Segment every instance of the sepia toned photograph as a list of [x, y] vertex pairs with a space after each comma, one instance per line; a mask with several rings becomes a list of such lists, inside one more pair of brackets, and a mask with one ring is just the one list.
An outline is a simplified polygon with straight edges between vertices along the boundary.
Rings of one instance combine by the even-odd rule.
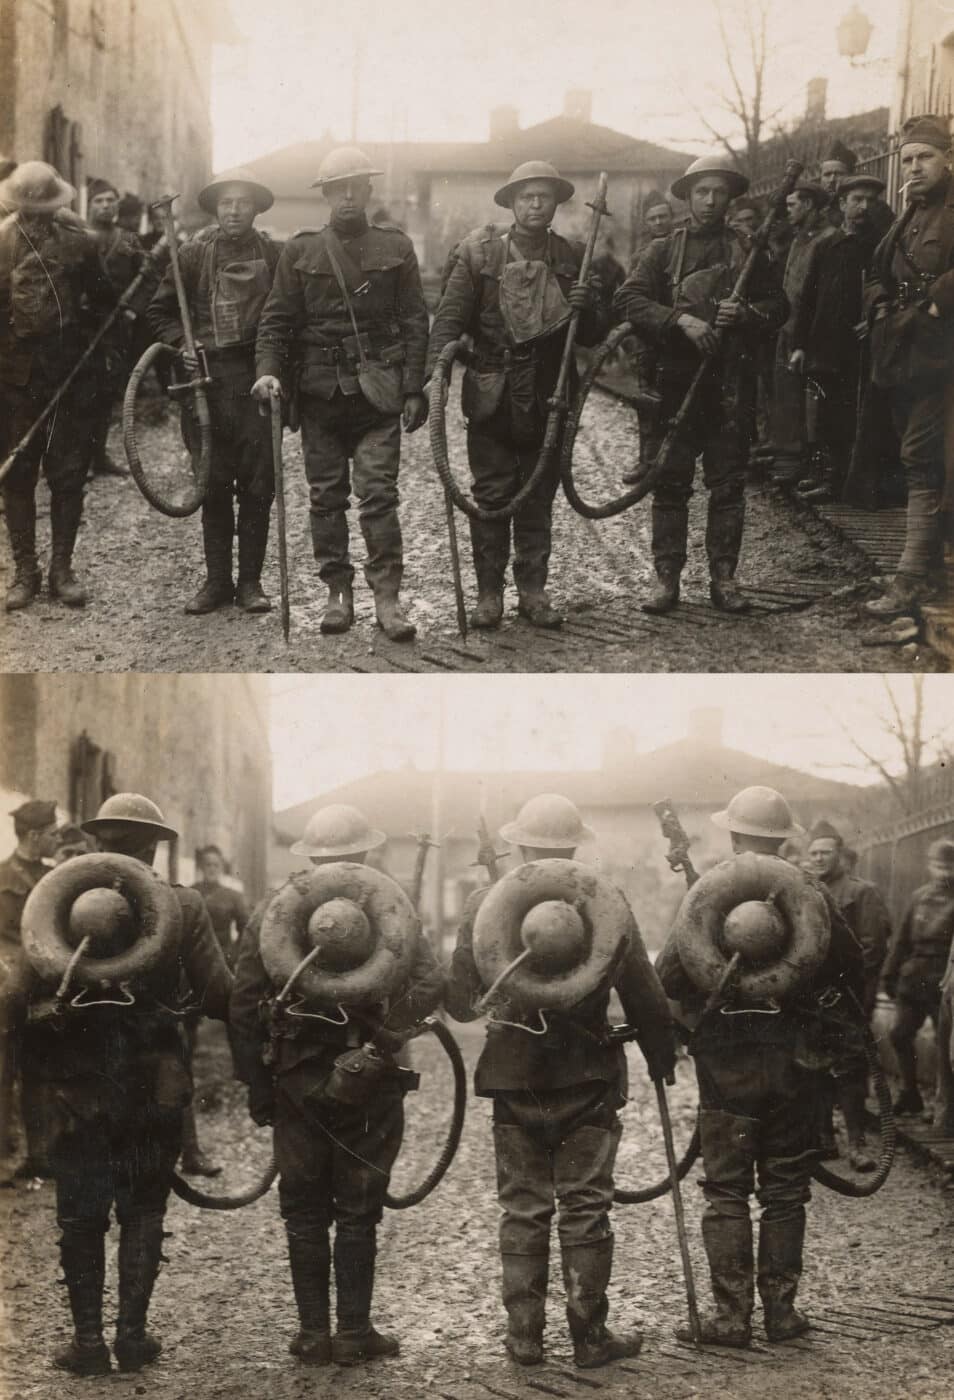
[[3, 1246], [0, 1388], [5, 1396], [79, 1397], [104, 1384], [158, 1397], [334, 1395], [522, 1400], [544, 1395], [793, 1397], [948, 1396], [954, 1309], [948, 1274], [954, 1173], [950, 962], [954, 920], [954, 725], [947, 677], [827, 677], [823, 693], [785, 677], [430, 678], [304, 677], [10, 674], [2, 678], [0, 873], [0, 1236]]
[[364, 0], [332, 13], [297, 0], [7, 1], [0, 10], [0, 477], [3, 483], [4, 668], [11, 671], [548, 672], [552, 671], [939, 672], [950, 660], [950, 376], [954, 230], [950, 208], [951, 19], [941, 0], [810, 1], [794, 10], [773, 0], [694, 0], [680, 8], [602, 0], [584, 13], [566, 0], [520, 12], [497, 0], [466, 16], [428, 0], [401, 12]]

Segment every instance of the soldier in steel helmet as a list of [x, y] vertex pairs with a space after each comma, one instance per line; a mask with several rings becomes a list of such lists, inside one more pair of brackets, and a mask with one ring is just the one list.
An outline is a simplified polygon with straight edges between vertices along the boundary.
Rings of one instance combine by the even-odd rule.
[[[613, 1169], [621, 1130], [617, 1112], [625, 1101], [628, 1085], [624, 1052], [606, 1038], [610, 989], [618, 992], [628, 1023], [639, 1027], [639, 1042], [652, 1080], [669, 1079], [675, 1065], [675, 1045], [666, 1000], [637, 933], [629, 941], [610, 983], [596, 987], [565, 1015], [547, 1011], [542, 1034], [532, 1019], [489, 1021], [487, 1040], [475, 1072], [475, 1093], [492, 1099], [498, 1188], [503, 1302], [508, 1315], [507, 1352], [522, 1366], [542, 1362], [552, 1216], [556, 1209], [567, 1301], [567, 1319], [577, 1366], [594, 1368], [639, 1352], [641, 1336], [616, 1337], [606, 1326], [614, 1244], [608, 1213], [613, 1202]], [[558, 794], [541, 794], [526, 802], [514, 820], [500, 830], [504, 839], [519, 847], [523, 863], [574, 856], [577, 845], [594, 834], [571, 801]], [[444, 1002], [457, 1021], [473, 1021], [484, 989], [474, 957], [472, 932], [486, 888], [471, 895], [463, 913]]]
[[[0, 214], [14, 211], [0, 226], [0, 460], [4, 460], [44, 410], [81, 355], [87, 340], [86, 317], [103, 318], [111, 308], [111, 290], [90, 232], [57, 218], [76, 196], [76, 190], [44, 162], [30, 161], [18, 166], [0, 185]], [[4, 512], [15, 572], [4, 602], [7, 612], [27, 608], [39, 593], [42, 580], [36, 548], [36, 487], [41, 463], [50, 490], [51, 556], [49, 575], [49, 596], [73, 608], [85, 605], [87, 593], [73, 572], [72, 557], [82, 515], [86, 471], [85, 400], [90, 390], [89, 378], [81, 374], [62, 398], [55, 413], [14, 464], [3, 482]]]
[[867, 611], [880, 619], [906, 615], [936, 594], [943, 585], [944, 543], [950, 536], [950, 511], [954, 498], [954, 457], [945, 443], [951, 365], [954, 354], [954, 187], [951, 176], [951, 140], [948, 118], [925, 114], [908, 119], [900, 135], [900, 163], [908, 194], [908, 206], [876, 249], [865, 295], [868, 322], [873, 386], [887, 398], [907, 485], [905, 545], [894, 577], [882, 596], [867, 603]]
[[[702, 1319], [703, 1340], [714, 1345], [749, 1346], [756, 1282], [762, 1302], [767, 1340], [781, 1343], [807, 1331], [810, 1320], [794, 1306], [801, 1273], [810, 1173], [816, 1157], [818, 1068], [828, 1051], [821, 1037], [825, 1003], [863, 996], [862, 951], [830, 895], [825, 895], [832, 937], [823, 960], [805, 983], [771, 1005], [727, 988], [713, 998], [696, 986], [684, 966], [673, 931], [655, 965], [665, 991], [694, 1025], [689, 1045], [699, 1083], [701, 1148], [705, 1171], [702, 1231], [716, 1309]], [[783, 796], [772, 788], [757, 786], [742, 790], [711, 820], [730, 834], [733, 855], [777, 856], [784, 842], [801, 833]], [[761, 1207], [757, 1263], [753, 1256], [750, 1198], [754, 1191]], [[826, 889], [805, 876], [816, 891]]]
[[916, 1034], [929, 1016], [939, 1035], [938, 1057], [948, 1056], [950, 1047], [940, 1041], [941, 984], [950, 985], [949, 961], [954, 943], [954, 840], [943, 838], [931, 843], [927, 861], [929, 880], [914, 892], [890, 947], [883, 971], [883, 987], [895, 1003], [895, 1014], [890, 1036], [901, 1079], [901, 1090], [894, 1104], [895, 1114], [920, 1114], [924, 1106], [918, 1083]]
[[712, 601], [718, 608], [738, 614], [750, 606], [734, 580], [742, 542], [745, 506], [744, 475], [753, 422], [756, 367], [766, 345], [785, 320], [786, 306], [778, 266], [760, 253], [743, 302], [728, 296], [750, 251], [743, 236], [725, 222], [729, 202], [748, 190], [748, 180], [725, 158], [703, 156], [672, 185], [672, 193], [689, 204], [689, 216], [665, 239], [653, 240], [615, 297], [615, 312], [658, 350], [661, 409], [646, 456], [654, 461], [668, 424], [677, 412], [702, 358], [711, 362], [701, 390], [653, 496], [652, 549], [659, 586], [642, 608], [655, 614], [670, 612], [679, 602], [680, 577], [687, 558], [688, 510], [697, 458], [701, 453], [709, 498], [706, 543]]
[[320, 576], [329, 591], [321, 631], [340, 634], [353, 626], [354, 612], [347, 512], [353, 484], [367, 555], [365, 577], [374, 597], [377, 622], [391, 640], [408, 641], [416, 634], [398, 599], [404, 568], [398, 485], [402, 432], [415, 433], [427, 419], [427, 403], [422, 391], [428, 320], [414, 247], [407, 235], [391, 224], [369, 224], [366, 211], [372, 195], [372, 177], [380, 174], [361, 150], [345, 146], [332, 151], [323, 159], [316, 182], [329, 206], [330, 220], [322, 229], [302, 229], [286, 245], [261, 322], [257, 345], [257, 379], [252, 393], [264, 400], [281, 392], [280, 377], [293, 357], [297, 362], [303, 449], [310, 497], [312, 543]]
[[[83, 1376], [108, 1374], [111, 1356], [103, 1338], [103, 1295], [105, 1275], [105, 1237], [112, 1207], [119, 1225], [117, 1323], [113, 1349], [121, 1371], [137, 1371], [160, 1355], [161, 1340], [146, 1330], [147, 1311], [162, 1256], [164, 1212], [181, 1141], [182, 1111], [193, 1093], [175, 1008], [181, 995], [196, 1003], [203, 1014], [226, 1019], [231, 980], [199, 894], [173, 885], [182, 916], [182, 934], [178, 953], [150, 977], [148, 988], [136, 986], [129, 1005], [116, 993], [108, 1004], [68, 1005], [54, 1016], [45, 1013], [54, 990], [23, 962], [20, 973], [31, 1015], [20, 1031], [24, 1065], [24, 1108], [30, 1140], [39, 1143], [55, 1183], [61, 1259], [74, 1326], [74, 1338], [52, 1358], [56, 1367]], [[152, 867], [159, 842], [177, 838], [155, 803], [141, 794], [121, 793], [109, 798], [81, 828], [95, 837], [103, 851], [128, 856]], [[119, 954], [130, 945], [117, 937], [110, 953]]]
[[[609, 323], [595, 280], [585, 287], [576, 286], [583, 250], [550, 228], [558, 207], [573, 198], [574, 186], [546, 161], [529, 161], [518, 166], [494, 196], [497, 205], [514, 213], [511, 226], [487, 225], [468, 234], [458, 245], [431, 331], [426, 370], [430, 378], [440, 353], [449, 342], [469, 333], [474, 339], [473, 361], [464, 374], [461, 405], [467, 422], [467, 445], [475, 502], [486, 511], [505, 508], [534, 471], [545, 434], [549, 399], [556, 385], [564, 344], [563, 332], [573, 310], [581, 313], [577, 338], [582, 346], [596, 345]], [[513, 574], [518, 593], [520, 614], [536, 627], [557, 628], [563, 623], [546, 592], [551, 544], [552, 505], [559, 479], [558, 453], [538, 486], [513, 517]], [[510, 556], [510, 520], [470, 520], [478, 599], [470, 624], [476, 628], [496, 628], [502, 620], [505, 573]]]
[[[254, 226], [256, 217], [273, 206], [273, 193], [242, 167], [212, 180], [198, 195], [200, 207], [218, 221], [211, 236], [185, 244], [179, 252], [179, 264], [197, 343], [204, 349], [212, 382], [207, 391], [212, 423], [212, 460], [209, 486], [201, 508], [206, 580], [185, 607], [186, 613], [206, 614], [233, 602], [250, 614], [269, 611], [271, 604], [261, 586], [274, 489], [270, 425], [250, 396], [255, 376], [255, 342], [259, 320], [275, 275], [281, 247]], [[151, 327], [162, 341], [181, 348], [183, 331], [171, 263], [147, 311]], [[182, 433], [191, 452], [199, 451], [199, 423], [191, 403], [183, 403]], [[183, 360], [191, 378], [200, 373], [199, 362], [183, 351]], [[238, 536], [238, 578], [233, 581], [233, 539]], [[238, 501], [237, 523], [232, 498]]]
[[[405, 985], [361, 1015], [368, 1025], [305, 1014], [274, 1038], [264, 1009], [280, 988], [273, 986], [259, 953], [261, 924], [274, 890], [253, 912], [241, 941], [231, 1008], [231, 1024], [240, 1074], [249, 1085], [249, 1111], [256, 1124], [274, 1124], [274, 1150], [279, 1173], [279, 1199], [300, 1326], [288, 1349], [305, 1365], [350, 1365], [399, 1354], [398, 1339], [378, 1333], [371, 1320], [377, 1239], [391, 1169], [401, 1146], [404, 1124], [403, 1098], [411, 1080], [401, 1064], [401, 1050], [412, 1029], [440, 1003], [444, 977], [418, 924], [413, 930], [413, 957]], [[318, 810], [308, 822], [302, 839], [292, 846], [292, 854], [306, 856], [312, 866], [362, 862], [387, 840], [356, 807], [337, 803]], [[373, 1101], [358, 1107], [323, 1097], [338, 1059], [368, 1042], [370, 1022], [375, 1024], [371, 1042], [387, 1063]], [[330, 1294], [332, 1263], [335, 1280], [337, 1331], [331, 1335]], [[332, 1223], [335, 1227], [333, 1254], [328, 1237]]]

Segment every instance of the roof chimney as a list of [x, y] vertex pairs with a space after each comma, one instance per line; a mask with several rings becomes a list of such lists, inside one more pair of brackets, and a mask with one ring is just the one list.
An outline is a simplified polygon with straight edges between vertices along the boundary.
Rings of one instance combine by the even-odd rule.
[[592, 94], [590, 90], [578, 89], [567, 90], [565, 95], [563, 116], [586, 123], [591, 122]]
[[706, 707], [692, 710], [689, 716], [689, 739], [695, 742], [710, 747], [723, 747], [723, 709], [716, 707]]
[[828, 81], [826, 77], [817, 77], [808, 81], [806, 88], [805, 122], [819, 124], [824, 122], [826, 118], [827, 98], [827, 89]]
[[516, 135], [520, 129], [518, 112], [517, 108], [511, 105], [502, 105], [492, 109], [490, 113], [490, 140], [506, 140]]

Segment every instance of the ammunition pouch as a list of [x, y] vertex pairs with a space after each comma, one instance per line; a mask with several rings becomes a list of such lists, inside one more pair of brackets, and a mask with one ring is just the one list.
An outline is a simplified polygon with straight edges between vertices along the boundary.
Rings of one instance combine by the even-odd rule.
[[321, 1098], [327, 1102], [355, 1107], [367, 1105], [387, 1080], [397, 1078], [404, 1093], [419, 1088], [420, 1076], [416, 1072], [394, 1064], [390, 1058], [380, 1055], [373, 1045], [367, 1044], [357, 1049], [348, 1050], [336, 1058], [333, 1068], [321, 1091]]

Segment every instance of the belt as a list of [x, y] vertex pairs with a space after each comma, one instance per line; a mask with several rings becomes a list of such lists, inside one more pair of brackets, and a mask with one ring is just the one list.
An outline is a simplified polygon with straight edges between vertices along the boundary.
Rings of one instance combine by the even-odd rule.
[[[318, 346], [307, 344], [304, 350], [303, 359], [305, 363], [313, 363], [329, 365], [343, 365], [351, 370], [360, 364], [358, 357], [350, 353], [342, 346]], [[396, 356], [389, 356], [387, 348], [376, 349], [372, 348], [372, 352], [367, 356], [368, 362], [387, 365], [403, 362], [403, 350], [400, 359]]]
[[515, 363], [531, 363], [538, 358], [537, 348], [533, 346], [495, 348], [489, 353], [485, 348], [477, 346], [475, 353], [478, 366], [490, 368], [497, 368], [505, 370]]

